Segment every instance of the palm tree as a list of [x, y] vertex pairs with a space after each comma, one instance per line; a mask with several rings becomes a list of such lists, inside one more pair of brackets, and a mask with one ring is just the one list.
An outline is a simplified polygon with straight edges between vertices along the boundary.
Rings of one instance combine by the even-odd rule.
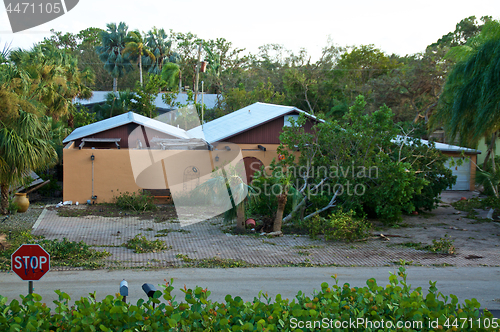
[[164, 65], [168, 62], [174, 62], [175, 58], [175, 54], [171, 51], [172, 41], [168, 40], [168, 36], [164, 29], [158, 29], [155, 27], [147, 33], [145, 40], [146, 40], [146, 44], [149, 49], [153, 53], [154, 57], [153, 62], [149, 57], [144, 60], [150, 65], [149, 72], [153, 74], [159, 75], [162, 71]]
[[155, 56], [149, 49], [144, 42], [143, 38], [141, 34], [138, 30], [128, 32], [128, 34], [124, 50], [122, 52], [123, 55], [129, 55], [131, 60], [137, 61], [139, 67], [140, 75], [139, 73], [140, 79], [140, 86], [143, 87], [143, 81], [142, 68], [143, 70], [142, 59], [144, 57], [148, 57], [151, 61], [155, 61]]
[[118, 78], [122, 77], [133, 69], [130, 63], [128, 56], [122, 54], [126, 44], [128, 27], [124, 22], [120, 22], [118, 26], [114, 23], [107, 24], [107, 31], [103, 31], [101, 35], [102, 45], [97, 47], [97, 51], [99, 55], [99, 59], [104, 63], [104, 68], [110, 73], [113, 78], [113, 92], [117, 91]]
[[29, 175], [30, 171], [46, 167], [57, 162], [57, 155], [51, 143], [50, 125], [47, 119], [38, 117], [34, 114], [19, 110], [19, 116], [8, 119], [4, 119], [0, 124], [0, 175], [1, 205], [0, 212], [5, 215], [8, 209], [9, 189], [12, 186], [20, 183]]
[[490, 21], [484, 25], [482, 32], [476, 37], [471, 38], [467, 45], [455, 48], [450, 54], [459, 60], [448, 77], [440, 101], [442, 106], [438, 111], [433, 119], [432, 124], [436, 125], [440, 121], [444, 123], [444, 128], [451, 140], [458, 136], [461, 144], [474, 146], [482, 136], [491, 137], [491, 143], [489, 147], [487, 156], [491, 156], [500, 126], [500, 21]]
[[135, 96], [134, 93], [127, 89], [126, 91], [120, 91], [116, 93], [113, 92], [106, 94], [105, 101], [102, 105], [95, 105], [93, 109], [94, 113], [96, 113], [98, 119], [110, 118], [116, 115], [122, 114], [132, 110], [132, 100]]
[[161, 77], [164, 82], [165, 80], [167, 90], [170, 91], [175, 91], [179, 88], [180, 76], [180, 68], [178, 64], [172, 63], [165, 63], [161, 72]]
[[82, 82], [85, 81], [92, 83], [93, 74], [87, 71], [79, 72], [77, 59], [69, 53], [53, 46], [40, 44], [35, 46], [30, 51], [20, 50], [12, 51], [9, 58], [15, 69], [10, 72], [10, 80], [19, 80], [24, 88], [23, 92], [16, 88], [17, 92], [35, 100], [45, 107], [45, 112], [57, 120], [60, 116], [70, 115], [70, 109], [73, 107], [72, 100], [77, 97], [85, 99], [91, 97], [92, 91]]

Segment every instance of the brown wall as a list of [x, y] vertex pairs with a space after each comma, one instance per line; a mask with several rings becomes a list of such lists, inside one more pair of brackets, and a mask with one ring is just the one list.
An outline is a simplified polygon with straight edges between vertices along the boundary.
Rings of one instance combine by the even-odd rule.
[[[465, 157], [469, 158], [471, 163], [470, 172], [470, 186], [469, 190], [474, 191], [475, 189], [475, 178], [476, 174], [477, 156], [476, 154], [466, 154]], [[460, 157], [463, 156], [459, 153], [447, 152], [443, 152], [443, 154], [449, 157]]]
[[[144, 148], [146, 148], [146, 140], [144, 135], [144, 131], [140, 128], [136, 130], [140, 126], [134, 123], [130, 123], [125, 125], [114, 128], [91, 135], [84, 137], [87, 138], [121, 138], [119, 144], [121, 148], [129, 148], [129, 141], [132, 142], [131, 148], [135, 148], [136, 146], [137, 139], [140, 139]], [[102, 148], [116, 148], [115, 143], [103, 143], [87, 142], [83, 148], [88, 149], [94, 147], [97, 149]], [[163, 138], [175, 138], [175, 137], [153, 130], [149, 128], [145, 128], [146, 136], [148, 138], [158, 137]], [[76, 148], [81, 144], [81, 138], [75, 141]]]
[[[283, 116], [259, 126], [246, 131], [237, 135], [223, 139], [226, 141], [235, 143], [240, 144], [280, 144], [279, 136], [282, 131], [284, 123], [284, 116]], [[304, 126], [305, 132], [310, 132], [313, 124], [309, 119]]]

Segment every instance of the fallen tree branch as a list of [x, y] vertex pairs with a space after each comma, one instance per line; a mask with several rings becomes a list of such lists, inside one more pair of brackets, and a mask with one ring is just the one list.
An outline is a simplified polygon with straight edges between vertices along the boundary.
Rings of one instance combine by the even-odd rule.
[[328, 204], [328, 205], [323, 208], [312, 213], [305, 217], [304, 216], [304, 221], [313, 217], [318, 214], [323, 212], [337, 205], [333, 204], [335, 203], [340, 188], [339, 188]]

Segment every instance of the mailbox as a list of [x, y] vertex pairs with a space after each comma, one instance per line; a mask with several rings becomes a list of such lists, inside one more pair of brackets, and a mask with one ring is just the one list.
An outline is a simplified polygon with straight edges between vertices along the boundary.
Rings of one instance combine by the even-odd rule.
[[152, 298], [154, 294], [156, 291], [156, 287], [155, 289], [154, 285], [147, 283], [146, 283], [142, 285], [143, 292], [144, 291], [147, 295], [148, 297]]
[[126, 280], [122, 280], [120, 284], [120, 295], [123, 296], [128, 296], [129, 294], [128, 282]]

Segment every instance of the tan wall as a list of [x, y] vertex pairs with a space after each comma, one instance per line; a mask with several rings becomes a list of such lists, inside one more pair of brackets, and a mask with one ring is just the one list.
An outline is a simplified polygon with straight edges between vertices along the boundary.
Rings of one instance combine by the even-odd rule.
[[[466, 154], [465, 157], [469, 159], [471, 163], [470, 172], [470, 189], [468, 190], [474, 191], [475, 189], [475, 178], [476, 174], [477, 156], [476, 154]], [[443, 154], [449, 157], [462, 157], [461, 153], [443, 152]]]
[[[170, 186], [182, 185], [186, 177], [185, 173], [194, 167], [203, 175], [209, 175], [212, 170], [209, 151], [172, 151], [155, 150], [152, 156], [148, 150], [108, 149], [76, 149], [71, 147], [63, 150], [64, 177], [63, 182], [63, 200], [83, 203], [92, 198], [92, 177], [94, 182], [94, 194], [98, 198], [92, 201], [97, 203], [112, 202], [115, 197], [124, 192], [136, 192], [142, 189], [166, 189], [169, 185], [165, 178], [170, 179]], [[94, 157], [94, 172], [92, 176], [92, 153]]]
[[[242, 144], [220, 143], [213, 152], [205, 151], [171, 151], [153, 150], [153, 155], [148, 150], [110, 149], [84, 149], [80, 150], [72, 144], [68, 145], [63, 151], [64, 175], [63, 187], [63, 200], [84, 203], [92, 197], [92, 166], [91, 155], [95, 155], [94, 164], [94, 193], [97, 197], [96, 203], [110, 202], [121, 192], [135, 192], [142, 189], [162, 189], [185, 185], [186, 174], [194, 165], [202, 176], [209, 176], [213, 168], [221, 167], [226, 159], [234, 159], [237, 153], [241, 153], [242, 157], [254, 157], [260, 160], [265, 166], [269, 166], [273, 159], [277, 158], [277, 152], [278, 144], [265, 144], [266, 151], [259, 150], [256, 144]], [[470, 191], [475, 189], [476, 155], [467, 155], [471, 161]], [[454, 153], [444, 153], [451, 157], [458, 157], [461, 155]], [[224, 147], [230, 146], [230, 152]], [[217, 155], [220, 161], [215, 161]], [[170, 183], [166, 181], [167, 176]]]
[[[213, 169], [222, 166], [224, 160], [233, 160], [240, 152], [243, 158], [254, 157], [262, 161], [265, 166], [269, 166], [273, 159], [277, 157], [278, 144], [265, 144], [266, 151], [259, 150], [257, 145], [244, 144], [220, 143], [213, 152], [206, 151], [152, 150], [152, 155], [149, 150], [121, 149], [79, 149], [73, 144], [69, 144], [63, 151], [64, 176], [63, 181], [63, 200], [84, 203], [88, 200], [98, 203], [112, 202], [115, 197], [124, 192], [136, 192], [142, 189], [150, 189], [183, 188], [187, 173], [194, 165], [202, 176], [209, 176]], [[92, 153], [94, 157], [94, 194], [98, 198], [92, 201]], [[215, 161], [215, 156], [219, 156], [219, 161]], [[230, 151], [226, 150], [226, 146], [230, 146]]]

